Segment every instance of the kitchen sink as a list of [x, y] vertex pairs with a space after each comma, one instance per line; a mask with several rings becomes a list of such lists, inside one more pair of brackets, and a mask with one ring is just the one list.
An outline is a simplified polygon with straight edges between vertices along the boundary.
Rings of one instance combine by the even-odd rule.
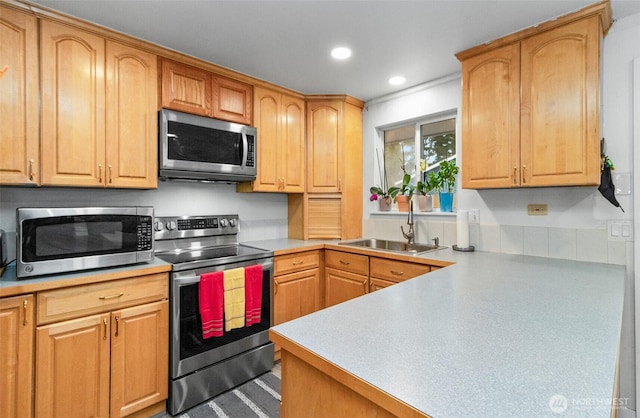
[[425, 244], [414, 244], [410, 245], [406, 242], [398, 241], [393, 241], [381, 239], [372, 239], [365, 239], [350, 241], [339, 242], [338, 244], [341, 245], [361, 247], [377, 250], [394, 252], [416, 254], [441, 249], [445, 247], [435, 245]]

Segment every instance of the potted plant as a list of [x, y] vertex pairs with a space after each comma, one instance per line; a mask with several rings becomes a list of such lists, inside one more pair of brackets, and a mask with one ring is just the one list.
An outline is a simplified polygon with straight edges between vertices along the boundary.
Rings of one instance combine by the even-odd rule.
[[394, 196], [391, 194], [392, 190], [388, 186], [387, 182], [386, 167], [383, 174], [382, 166], [380, 160], [380, 154], [377, 152], [378, 167], [380, 171], [380, 178], [382, 183], [382, 187], [378, 186], [374, 186], [370, 187], [370, 201], [378, 201], [380, 211], [389, 211], [391, 208], [391, 204]]
[[388, 211], [390, 210], [393, 197], [390, 193], [388, 189], [384, 189], [378, 186], [372, 186], [370, 189], [370, 201], [379, 201], [379, 211]]
[[459, 168], [453, 160], [445, 160], [440, 163], [439, 170], [437, 174], [440, 203], [441, 212], [453, 212], [453, 196], [455, 189], [456, 176], [459, 172]]
[[399, 188], [398, 186], [393, 186], [388, 189], [392, 198], [394, 198], [398, 205], [398, 211], [403, 212], [409, 212], [409, 203], [415, 191], [415, 185], [411, 184], [411, 174], [404, 172], [402, 183]]
[[417, 181], [415, 192], [417, 196], [417, 201], [419, 210], [423, 212], [428, 212], [432, 211], [433, 202], [432, 201], [432, 194], [438, 187], [438, 178], [434, 172], [430, 172], [427, 177], [426, 175], [423, 181]]

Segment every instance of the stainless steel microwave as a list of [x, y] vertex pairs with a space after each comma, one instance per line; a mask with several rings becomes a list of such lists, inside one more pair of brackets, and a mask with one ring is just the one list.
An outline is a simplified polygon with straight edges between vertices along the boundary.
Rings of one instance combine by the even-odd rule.
[[159, 179], [185, 179], [207, 181], [235, 182], [252, 181], [256, 178], [257, 129], [253, 127], [166, 109], [162, 109], [159, 113]]
[[17, 277], [22, 278], [34, 276], [132, 264], [152, 261], [154, 256], [153, 225], [153, 207], [77, 207], [75, 208], [17, 208], [16, 261]]

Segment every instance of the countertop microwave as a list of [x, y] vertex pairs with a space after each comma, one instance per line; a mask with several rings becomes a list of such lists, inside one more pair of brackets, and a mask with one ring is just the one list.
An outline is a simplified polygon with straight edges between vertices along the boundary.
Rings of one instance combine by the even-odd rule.
[[233, 182], [252, 181], [256, 179], [257, 131], [254, 127], [166, 109], [161, 109], [159, 113], [159, 176], [160, 180], [173, 179], [182, 179], [206, 181]]
[[42, 275], [149, 262], [154, 259], [153, 218], [153, 207], [77, 207], [73, 208], [17, 208], [16, 261], [17, 277], [21, 278]]

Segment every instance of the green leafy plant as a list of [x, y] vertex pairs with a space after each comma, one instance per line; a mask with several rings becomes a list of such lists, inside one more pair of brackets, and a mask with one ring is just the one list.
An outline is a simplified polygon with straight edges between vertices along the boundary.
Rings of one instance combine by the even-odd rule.
[[389, 192], [390, 196], [394, 199], [399, 195], [407, 195], [410, 200], [416, 190], [416, 186], [411, 183], [411, 175], [405, 172], [402, 183], [399, 187], [397, 186], [393, 186], [389, 188]]
[[438, 187], [439, 191], [451, 193], [455, 192], [455, 188], [456, 176], [459, 172], [459, 168], [453, 160], [443, 160], [440, 164], [438, 174], [437, 172], [438, 183]]
[[438, 177], [434, 172], [430, 172], [423, 183], [423, 181], [418, 181], [416, 185], [416, 191], [415, 189], [416, 194], [421, 195], [426, 195], [438, 189], [439, 181]]

